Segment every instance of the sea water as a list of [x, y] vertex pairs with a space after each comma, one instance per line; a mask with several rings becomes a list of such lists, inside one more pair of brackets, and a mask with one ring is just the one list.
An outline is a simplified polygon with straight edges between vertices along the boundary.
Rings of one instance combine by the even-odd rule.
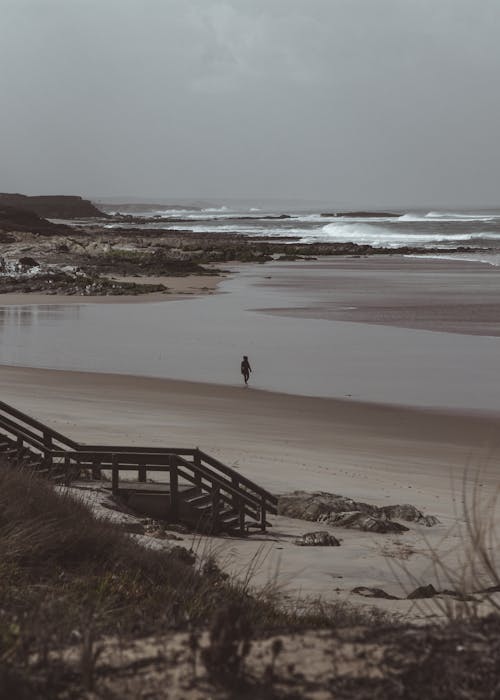
[[[149, 220], [138, 227], [166, 230], [182, 229], [200, 234], [237, 233], [250, 237], [265, 236], [278, 239], [292, 239], [301, 243], [338, 242], [388, 248], [411, 247], [424, 250], [437, 247], [446, 250], [464, 247], [471, 249], [461, 253], [463, 258], [479, 260], [493, 264], [500, 264], [500, 210], [428, 211], [396, 211], [387, 216], [373, 212], [371, 216], [337, 215], [333, 212], [307, 209], [297, 210], [282, 208], [237, 207], [233, 206], [168, 208], [126, 205], [126, 213], [145, 217]], [[131, 226], [136, 228], [137, 224], [120, 223], [107, 224], [108, 228]], [[116, 213], [120, 206], [104, 206], [109, 212]]]

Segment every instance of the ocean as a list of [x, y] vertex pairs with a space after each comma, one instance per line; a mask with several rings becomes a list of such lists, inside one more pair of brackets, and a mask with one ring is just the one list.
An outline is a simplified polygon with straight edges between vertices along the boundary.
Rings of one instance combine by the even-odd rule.
[[375, 247], [396, 248], [407, 246], [425, 251], [437, 247], [444, 250], [440, 257], [446, 256], [446, 251], [460, 247], [469, 249], [459, 254], [466, 259], [479, 260], [495, 265], [500, 265], [500, 210], [399, 212], [369, 213], [356, 212], [340, 215], [330, 211], [267, 209], [255, 207], [191, 207], [123, 204], [119, 205], [106, 205], [100, 202], [99, 206], [109, 213], [121, 213], [142, 217], [146, 220], [140, 224], [122, 222], [106, 224], [110, 228], [126, 226], [164, 230], [180, 229], [202, 234], [237, 233], [250, 237], [266, 237], [297, 241], [304, 243], [329, 242], [367, 244]]

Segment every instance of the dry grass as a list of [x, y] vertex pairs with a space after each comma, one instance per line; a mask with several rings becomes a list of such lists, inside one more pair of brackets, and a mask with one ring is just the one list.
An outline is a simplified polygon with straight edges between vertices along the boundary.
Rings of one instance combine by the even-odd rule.
[[[282, 647], [273, 646], [266, 677], [255, 682], [247, 675], [247, 658], [256, 638], [278, 633], [284, 637], [307, 628], [322, 628], [339, 637], [342, 629], [360, 638], [349, 637], [349, 649], [355, 640], [360, 645], [360, 669], [363, 665], [363, 643], [379, 645], [384, 650], [378, 679], [365, 677], [347, 678], [336, 673], [333, 660], [328, 682], [321, 690], [333, 697], [382, 699], [459, 698], [475, 700], [500, 697], [500, 618], [451, 621], [445, 626], [423, 629], [405, 627], [379, 611], [344, 604], [326, 605], [319, 600], [299, 601], [283, 610], [278, 589], [272, 586], [256, 594], [251, 590], [252, 576], [264, 553], [259, 553], [249, 565], [247, 577], [239, 584], [224, 576], [209, 553], [197, 567], [177, 553], [147, 549], [109, 522], [97, 521], [83, 503], [55, 492], [49, 484], [2, 463], [0, 477], [0, 698], [72, 698], [95, 692], [101, 648], [108, 636], [123, 642], [180, 629], [189, 632], [194, 660], [201, 629], [210, 630], [210, 647], [200, 657], [218, 694], [214, 698], [248, 697], [291, 698], [294, 692], [277, 692], [274, 678]], [[498, 582], [496, 563], [490, 549], [495, 544], [484, 520], [484, 508], [476, 507], [474, 497], [466, 505], [466, 521], [477, 574], [477, 582]], [[54, 652], [76, 644], [80, 649], [78, 674], [71, 673]], [[449, 576], [453, 573], [442, 563], [440, 572]]]
[[[216, 613], [231, 607], [242, 611], [248, 629], [254, 634], [270, 630], [350, 624], [353, 618], [352, 608], [339, 606], [327, 608], [319, 603], [285, 610], [278, 605], [278, 595], [273, 587], [254, 596], [250, 588], [253, 571], [259, 560], [250, 563], [247, 577], [241, 582], [229, 580], [209, 558], [199, 566], [194, 566], [187, 552], [179, 548], [174, 552], [145, 548], [112, 523], [95, 519], [87, 506], [68, 495], [57, 493], [49, 483], [19, 469], [0, 464], [0, 661], [1, 668], [0, 693], [16, 669], [21, 669], [34, 653], [40, 660], [36, 684], [50, 685], [56, 698], [59, 680], [51, 675], [57, 673], [45, 662], [50, 651], [78, 641], [82, 650], [82, 683], [90, 688], [98, 641], [105, 635], [113, 635], [123, 639], [163, 633], [169, 630], [192, 629], [209, 626]], [[357, 621], [368, 620], [369, 616], [358, 614]]]

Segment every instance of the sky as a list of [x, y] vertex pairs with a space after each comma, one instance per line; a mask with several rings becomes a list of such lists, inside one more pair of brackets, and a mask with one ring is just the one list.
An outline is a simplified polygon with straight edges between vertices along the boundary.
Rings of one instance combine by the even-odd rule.
[[170, 201], [177, 198], [318, 200], [340, 206], [500, 206], [500, 0], [0, 0], [0, 191], [33, 194], [78, 194], [91, 197], [139, 197]]

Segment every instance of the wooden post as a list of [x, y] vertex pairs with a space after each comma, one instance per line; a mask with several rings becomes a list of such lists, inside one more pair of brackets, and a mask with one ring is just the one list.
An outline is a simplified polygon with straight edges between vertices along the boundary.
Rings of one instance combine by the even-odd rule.
[[95, 480], [101, 480], [101, 470], [100, 463], [98, 459], [99, 458], [94, 458], [92, 466], [92, 479]]
[[195, 467], [194, 472], [195, 480], [195, 484], [197, 488], [201, 489], [202, 485], [202, 478], [201, 474], [196, 467], [201, 467], [201, 457], [199, 448], [197, 447], [194, 452], [193, 458], [193, 462]]
[[219, 486], [214, 484], [212, 492], [212, 533], [216, 533], [219, 528], [219, 522], [220, 494]]
[[43, 431], [43, 442], [45, 447], [44, 456], [44, 464], [48, 470], [49, 478], [52, 471], [53, 464], [52, 453], [52, 437], [50, 433]]
[[70, 458], [67, 454], [64, 458], [65, 481], [65, 485], [69, 487], [71, 479], [70, 476]]
[[246, 526], [245, 517], [245, 505], [244, 501], [240, 497], [239, 502], [239, 524], [240, 532], [242, 536], [245, 535], [245, 524]]
[[112, 454], [112, 491], [113, 495], [118, 495], [119, 489], [119, 454]]
[[176, 455], [171, 454], [169, 459], [170, 463], [170, 515], [169, 519], [174, 522], [178, 520], [179, 515], [178, 490], [178, 472]]
[[261, 499], [261, 515], [260, 522], [261, 528], [260, 526], [261, 531], [265, 532], [266, 528], [266, 501], [264, 496], [262, 496]]
[[[234, 475], [232, 477], [232, 485], [235, 490], [239, 490], [239, 480], [238, 476]], [[234, 508], [238, 508], [240, 501], [239, 497], [237, 495], [233, 494], [232, 499], [232, 503]]]
[[140, 464], [138, 468], [138, 481], [141, 483], [145, 483], [147, 479], [147, 469], [146, 465], [144, 465]]

